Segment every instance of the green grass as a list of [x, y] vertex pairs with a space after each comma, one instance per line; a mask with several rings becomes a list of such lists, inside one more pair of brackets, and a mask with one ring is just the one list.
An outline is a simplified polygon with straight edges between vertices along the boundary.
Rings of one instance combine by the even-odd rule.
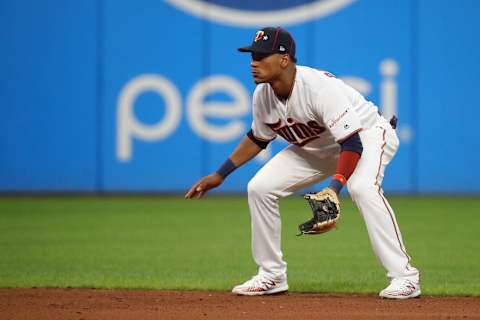
[[[198, 289], [228, 290], [256, 273], [256, 267], [250, 255], [250, 223], [246, 197], [209, 197], [200, 201], [186, 201], [179, 197], [127, 196], [120, 197], [0, 197], [0, 287], [78, 287]], [[480, 295], [480, 198], [429, 198], [391, 197], [391, 204], [395, 208], [404, 239], [415, 266], [422, 271], [422, 290], [425, 294], [440, 295]], [[387, 284], [385, 272], [373, 254], [363, 222], [357, 210], [348, 199], [342, 201], [344, 215], [338, 229], [322, 236], [296, 237], [297, 225], [307, 219], [310, 214], [306, 203], [299, 196], [280, 202], [283, 224], [283, 251], [288, 264], [290, 287], [292, 291], [334, 292], [376, 292]]]

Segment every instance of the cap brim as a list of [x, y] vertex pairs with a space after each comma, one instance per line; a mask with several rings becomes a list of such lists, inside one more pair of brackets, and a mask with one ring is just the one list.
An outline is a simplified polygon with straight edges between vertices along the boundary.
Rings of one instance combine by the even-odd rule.
[[250, 45], [251, 46], [247, 46], [236, 49], [240, 52], [254, 52], [267, 54], [271, 54], [276, 53], [269, 50], [263, 50], [259, 48], [254, 48]]
[[238, 48], [238, 51], [241, 52], [254, 52], [252, 47], [250, 46], [246, 46], [244, 47]]

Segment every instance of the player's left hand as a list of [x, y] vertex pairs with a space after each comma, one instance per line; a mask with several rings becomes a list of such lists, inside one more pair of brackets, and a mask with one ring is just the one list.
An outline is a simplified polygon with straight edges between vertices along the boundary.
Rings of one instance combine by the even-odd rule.
[[313, 213], [313, 217], [304, 223], [299, 225], [299, 235], [306, 234], [321, 234], [327, 232], [335, 227], [340, 217], [340, 207], [338, 197], [335, 191], [328, 187], [317, 193], [309, 193], [303, 196], [308, 201]]

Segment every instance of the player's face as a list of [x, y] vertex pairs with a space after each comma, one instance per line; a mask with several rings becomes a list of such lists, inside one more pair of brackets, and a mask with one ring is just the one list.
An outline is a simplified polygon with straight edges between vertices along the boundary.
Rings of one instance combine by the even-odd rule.
[[255, 84], [264, 83], [268, 83], [276, 79], [283, 70], [281, 66], [282, 55], [276, 54], [265, 54], [253, 52], [252, 54], [251, 69], [252, 74]]

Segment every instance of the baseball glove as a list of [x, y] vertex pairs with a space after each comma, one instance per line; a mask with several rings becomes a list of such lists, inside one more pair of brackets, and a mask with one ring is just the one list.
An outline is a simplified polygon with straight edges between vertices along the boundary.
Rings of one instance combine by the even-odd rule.
[[339, 201], [335, 191], [329, 188], [324, 188], [321, 192], [304, 194], [304, 197], [308, 202], [313, 212], [313, 217], [304, 223], [299, 225], [299, 236], [303, 234], [313, 235], [316, 234], [321, 234], [329, 231], [335, 227], [340, 217], [340, 210]]

